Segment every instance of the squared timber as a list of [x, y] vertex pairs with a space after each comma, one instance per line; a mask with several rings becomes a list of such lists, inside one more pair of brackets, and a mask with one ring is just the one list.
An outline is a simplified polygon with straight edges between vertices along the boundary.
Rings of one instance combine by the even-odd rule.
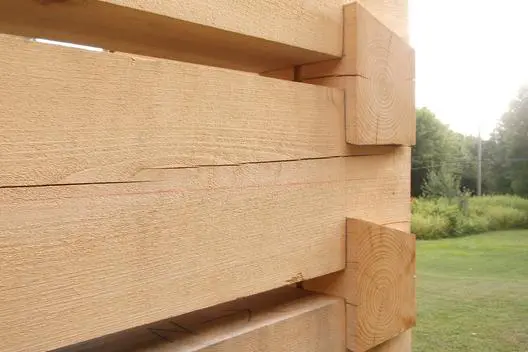
[[120, 352], [124, 351], [147, 352], [302, 352], [343, 352], [345, 348], [345, 305], [343, 299], [317, 294], [311, 294], [303, 290], [287, 287], [229, 302], [210, 308], [175, 317], [169, 319], [60, 349], [55, 352]]
[[30, 187], [0, 188], [0, 268], [0, 302], [0, 351], [9, 352], [50, 350], [212, 306], [228, 301], [343, 270], [346, 266], [345, 249], [346, 217], [351, 216], [379, 223], [403, 223], [409, 221], [410, 163], [410, 148], [400, 147], [385, 155], [320, 159], [240, 165], [154, 170], [156, 182]]
[[[393, 106], [387, 109], [381, 108], [380, 102], [376, 100], [380, 95], [374, 92], [378, 90], [374, 81], [360, 76], [339, 76], [311, 79], [305, 82], [335, 88], [339, 88], [345, 90], [345, 108], [346, 134], [347, 142], [356, 145], [405, 145], [414, 144], [415, 138], [414, 81], [409, 80], [403, 81], [399, 88], [398, 94], [394, 95]], [[409, 99], [407, 102], [401, 99]]]
[[[0, 36], [0, 69], [5, 86], [0, 91], [0, 170], [0, 352], [78, 351], [111, 352], [127, 350], [157, 352], [328, 352], [371, 347], [372, 352], [410, 352], [410, 329], [398, 335], [414, 318], [405, 297], [414, 296], [414, 282], [408, 281], [408, 272], [398, 267], [408, 254], [396, 258], [385, 237], [396, 237], [406, 254], [411, 246], [383, 226], [409, 231], [410, 147], [414, 142], [414, 52], [395, 35], [406, 36], [407, 0], [367, 0], [345, 7], [346, 28], [343, 27], [343, 0], [271, 0], [267, 1], [207, 0], [146, 1], [142, 0], [0, 0], [0, 33], [58, 40], [101, 47], [107, 50], [98, 54], [45, 46], [10, 36]], [[251, 297], [246, 296], [313, 279], [335, 298], [298, 290], [278, 290]], [[358, 236], [347, 244], [347, 218], [364, 219], [355, 225]], [[218, 67], [254, 72], [291, 83]], [[400, 274], [402, 280], [371, 282]], [[387, 260], [396, 274], [383, 274]], [[381, 254], [370, 264], [371, 247]], [[377, 310], [375, 315], [364, 301], [366, 296]], [[409, 125], [404, 120], [410, 103]], [[391, 301], [400, 304], [390, 312]]]
[[306, 281], [304, 285], [304, 289], [344, 297], [347, 304], [347, 347], [354, 352], [366, 351], [400, 334], [415, 325], [416, 308], [415, 303], [415, 237], [405, 232], [392, 229], [362, 220], [347, 219], [347, 263], [345, 271]]
[[406, 331], [383, 343], [368, 351], [370, 352], [412, 352], [412, 328]]
[[96, 53], [32, 42], [16, 37], [0, 35], [0, 50], [10, 54], [0, 57], [3, 84], [0, 90], [0, 124], [2, 128], [0, 139], [0, 187], [56, 184], [153, 181], [150, 175], [157, 169], [193, 167], [204, 165], [223, 165], [368, 154], [382, 154], [391, 150], [387, 147], [352, 146], [346, 143], [344, 93], [338, 89], [272, 79], [253, 74], [168, 60], [138, 57], [120, 53]]
[[377, 145], [382, 144], [411, 145], [415, 144], [414, 63], [414, 50], [401, 38], [385, 26], [360, 4], [356, 2], [344, 7], [344, 50], [342, 59], [328, 61], [301, 66], [299, 72], [300, 80], [310, 83], [341, 87], [346, 90], [347, 118], [346, 126], [348, 143], [360, 145]]
[[[408, 42], [409, 40], [408, 15], [408, 0], [358, 0], [361, 4], [385, 25]], [[350, 0], [346, 2], [351, 2]]]
[[123, 52], [254, 72], [260, 72], [295, 65], [337, 58], [342, 52], [342, 0], [309, 1], [299, 0], [234, 1], [230, 0], [88, 0], [2, 0], [0, 4], [0, 32], [20, 36], [44, 38], [99, 47], [112, 51]]

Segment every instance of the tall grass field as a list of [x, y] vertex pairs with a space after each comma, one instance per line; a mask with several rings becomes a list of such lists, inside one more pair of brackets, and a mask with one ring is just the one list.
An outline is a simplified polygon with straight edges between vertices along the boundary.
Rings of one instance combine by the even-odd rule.
[[520, 197], [500, 195], [502, 196], [467, 197], [449, 199], [445, 198], [422, 198], [414, 199], [412, 205], [412, 232], [420, 239], [436, 239], [454, 237], [485, 232], [514, 229], [528, 229], [528, 200]]

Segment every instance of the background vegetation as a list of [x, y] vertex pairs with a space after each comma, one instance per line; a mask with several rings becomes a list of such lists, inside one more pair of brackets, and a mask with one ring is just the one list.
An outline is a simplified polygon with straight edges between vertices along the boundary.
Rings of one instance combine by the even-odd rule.
[[[478, 138], [474, 136], [467, 136], [453, 131], [446, 125], [436, 118], [434, 114], [426, 108], [417, 110], [417, 143], [413, 148], [412, 171], [412, 195], [416, 197], [426, 195], [451, 196], [450, 189], [433, 189], [433, 194], [426, 187], [427, 181], [437, 184], [440, 180], [449, 185], [459, 182], [457, 191], [465, 190], [474, 193], [476, 189], [477, 179], [477, 152]], [[509, 111], [504, 114], [489, 139], [483, 142], [483, 191], [488, 194], [514, 194], [528, 198], [528, 87], [522, 87], [519, 92], [517, 97], [511, 102]]]
[[417, 110], [417, 142], [413, 149], [411, 179], [412, 183], [413, 209], [412, 230], [421, 239], [434, 239], [472, 234], [481, 232], [520, 228], [528, 228], [528, 87], [522, 87], [519, 91], [518, 96], [511, 102], [509, 110], [503, 115], [489, 139], [482, 141], [482, 190], [486, 197], [474, 197], [477, 189], [477, 177], [478, 137], [468, 136], [453, 131], [426, 108]]
[[484, 196], [482, 197], [461, 197], [455, 200], [447, 198], [429, 198], [415, 199], [413, 203], [412, 232], [417, 235], [417, 239], [436, 239], [466, 235], [492, 231], [524, 228], [528, 228], [528, 200], [517, 196]]

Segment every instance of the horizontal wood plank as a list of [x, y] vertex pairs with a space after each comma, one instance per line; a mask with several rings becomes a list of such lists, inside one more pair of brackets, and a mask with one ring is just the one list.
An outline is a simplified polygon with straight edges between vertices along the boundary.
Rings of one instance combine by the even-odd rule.
[[110, 50], [167, 58], [229, 68], [258, 72], [339, 57], [342, 52], [342, 0], [320, 0], [307, 2], [302, 0], [235, 1], [229, 0], [204, 0], [200, 1], [184, 0], [151, 1], [135, 0], [41, 0], [0, 1], [0, 32], [30, 37], [39, 37], [100, 47]]
[[316, 352], [345, 351], [345, 340], [344, 324], [345, 314], [344, 300], [338, 298], [319, 295], [307, 295], [306, 291], [288, 288], [254, 296], [153, 324], [55, 351], [56, 352], [209, 352]]
[[118, 54], [84, 52], [69, 48], [59, 48], [5, 36], [0, 38], [2, 50], [10, 54], [0, 57], [3, 84], [0, 90], [2, 108], [0, 112], [0, 187], [32, 185], [99, 182], [144, 181], [147, 169], [211, 165], [385, 153], [388, 149], [349, 146], [345, 141], [343, 92], [340, 90], [272, 79], [252, 74], [156, 59], [148, 59]]
[[410, 148], [396, 148], [392, 154], [233, 166], [166, 170], [153, 170], [166, 181], [126, 184], [6, 188], [0, 190], [0, 302], [0, 350], [7, 352], [31, 352], [56, 348], [116, 332], [344, 269], [345, 265], [344, 236], [347, 216], [363, 218], [382, 224], [409, 222]]
[[341, 90], [273, 79], [252, 74], [159, 59], [149, 59], [121, 54], [95, 53], [31, 42], [14, 37], [0, 36], [0, 46], [7, 55], [0, 56], [0, 70], [2, 74], [0, 122], [0, 187], [34, 185], [105, 182], [144, 181], [149, 169], [228, 164], [352, 155], [385, 153], [388, 149], [349, 146], [345, 141], [344, 94]]

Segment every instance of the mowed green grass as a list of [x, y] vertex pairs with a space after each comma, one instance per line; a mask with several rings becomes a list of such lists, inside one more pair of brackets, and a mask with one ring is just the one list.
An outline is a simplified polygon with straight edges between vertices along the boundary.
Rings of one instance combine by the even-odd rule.
[[528, 352], [528, 230], [497, 232], [467, 237], [434, 241], [419, 241], [417, 245], [417, 282], [418, 316], [417, 325], [413, 337], [413, 352], [448, 352], [452, 351], [505, 352]]

